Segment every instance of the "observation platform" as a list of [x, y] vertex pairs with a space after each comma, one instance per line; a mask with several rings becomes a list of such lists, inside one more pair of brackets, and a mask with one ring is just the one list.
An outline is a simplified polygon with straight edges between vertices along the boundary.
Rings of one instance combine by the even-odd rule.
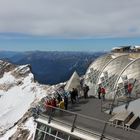
[[[109, 120], [112, 116], [101, 111], [101, 100], [95, 98], [91, 98], [85, 99], [81, 98], [78, 103], [73, 104], [69, 103], [68, 108], [68, 110], [62, 110], [58, 108], [49, 108], [48, 111], [44, 112], [41, 114], [39, 116], [36, 120], [37, 122], [42, 123], [51, 127], [61, 130], [61, 131], [71, 135], [76, 136], [82, 139], [87, 139], [83, 137], [87, 135], [89, 137], [88, 140], [92, 139], [93, 137], [93, 140], [99, 139], [101, 140], [105, 139], [110, 140], [139, 140], [140, 136], [140, 131], [139, 120], [134, 127], [134, 129], [130, 129], [129, 131], [125, 130], [121, 125], [112, 126], [109, 122]], [[55, 124], [57, 124], [57, 128], [56, 126]]]

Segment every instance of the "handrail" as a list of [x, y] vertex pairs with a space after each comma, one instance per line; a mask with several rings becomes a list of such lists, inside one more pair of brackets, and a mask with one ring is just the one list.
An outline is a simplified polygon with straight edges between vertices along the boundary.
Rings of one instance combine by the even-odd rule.
[[[50, 110], [51, 112], [53, 109], [61, 111], [66, 113], [73, 114], [71, 115], [75, 116], [72, 125], [69, 124], [63, 121], [63, 122], [60, 121], [55, 118], [55, 115], [54, 117], [52, 116], [50, 117], [49, 115], [53, 114], [51, 113], [45, 115], [43, 114], [38, 114], [41, 116], [46, 117], [48, 116], [49, 123], [51, 123], [51, 120], [59, 121], [61, 123], [65, 123], [63, 124], [67, 125], [71, 127], [71, 132], [75, 132], [74, 131], [75, 128], [79, 128], [79, 130], [82, 129], [80, 130], [87, 132], [85, 133], [90, 133], [93, 135], [99, 136], [101, 139], [103, 135], [104, 137], [105, 138], [109, 140], [111, 136], [112, 137], [114, 136], [112, 135], [104, 135], [106, 128], [107, 125], [111, 126], [110, 125], [112, 124], [108, 121], [106, 121], [100, 120], [96, 118], [92, 117], [77, 113], [66, 110], [65, 110], [55, 107], [49, 105], [47, 106]], [[98, 132], [94, 131], [96, 132], [93, 131], [91, 132], [90, 129], [84, 130], [86, 129], [83, 129], [80, 125], [80, 129], [79, 126], [75, 126], [75, 122], [77, 118], [77, 117], [81, 117], [92, 121], [96, 121], [100, 123], [104, 124], [102, 132], [97, 133], [99, 132], [97, 131]], [[136, 133], [140, 134], [140, 131], [139, 130], [135, 130], [130, 128], [129, 130], [134, 133]], [[116, 127], [118, 127], [123, 129], [125, 128], [120, 125], [116, 125]]]
[[96, 121], [103, 123], [105, 123], [107, 122], [93, 117], [88, 116], [78, 113], [77, 113], [70, 111], [66, 110], [56, 107], [50, 106], [52, 105], [47, 105], [47, 107], [58, 110], [65, 112], [70, 114], [75, 115], [88, 119]]

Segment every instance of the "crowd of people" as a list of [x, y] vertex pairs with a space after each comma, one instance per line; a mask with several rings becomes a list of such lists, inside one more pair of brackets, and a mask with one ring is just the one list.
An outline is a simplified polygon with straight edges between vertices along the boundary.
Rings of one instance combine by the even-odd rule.
[[[69, 91], [65, 91], [64, 88], [63, 86], [63, 88], [61, 87], [55, 92], [53, 97], [46, 96], [43, 100], [42, 103], [44, 109], [46, 109], [43, 111], [47, 111], [51, 108], [55, 110], [56, 107], [59, 107], [57, 108], [68, 110], [68, 107], [70, 103], [71, 105], [79, 103], [79, 97], [82, 97], [86, 99], [88, 98], [88, 94], [89, 88], [85, 83], [82, 87], [83, 95], [80, 95], [80, 93], [79, 89], [75, 88], [73, 88]], [[101, 99], [101, 97], [104, 101], [105, 99], [105, 95], [106, 93], [105, 88], [101, 87], [101, 85], [99, 85], [98, 90], [98, 98]]]
[[[55, 96], [53, 97], [46, 97], [43, 104], [45, 105], [45, 109], [47, 110], [51, 107], [50, 106], [55, 108], [56, 107], [60, 107], [58, 108], [63, 109], [67, 110], [68, 108], [68, 104], [70, 103], [72, 104], [79, 103], [79, 92], [77, 88], [72, 88], [72, 90], [70, 91], [65, 91], [65, 90], [61, 88], [61, 90], [56, 91]], [[84, 85], [82, 90], [84, 91], [84, 95], [83, 95], [85, 99], [88, 98], [88, 93], [89, 87], [86, 85]]]
[[46, 109], [47, 111], [50, 107], [50, 106], [55, 108], [56, 107], [60, 107], [58, 108], [67, 110], [68, 106], [68, 95], [64, 92], [62, 96], [60, 93], [58, 93], [54, 96], [56, 97], [51, 98], [51, 97], [45, 99], [45, 100], [44, 104]]

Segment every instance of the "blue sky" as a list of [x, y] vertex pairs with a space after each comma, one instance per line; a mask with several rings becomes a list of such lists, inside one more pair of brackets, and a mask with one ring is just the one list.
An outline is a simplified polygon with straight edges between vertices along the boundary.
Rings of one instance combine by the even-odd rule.
[[98, 39], [48, 39], [44, 37], [31, 37], [33, 38], [15, 39], [0, 39], [0, 50], [4, 50], [21, 51], [39, 50], [46, 51], [95, 51], [108, 51], [112, 48], [117, 46], [128, 45], [140, 45], [140, 38], [116, 38]]
[[115, 0], [108, 0], [105, 3], [104, 0], [35, 0], [16, 0], [8, 1], [10, 0], [1, 1], [0, 8], [0, 50], [27, 51], [31, 50], [68, 51], [98, 51], [109, 50], [113, 47], [121, 46], [126, 45], [140, 45], [140, 9], [139, 11], [140, 4], [140, 0]]

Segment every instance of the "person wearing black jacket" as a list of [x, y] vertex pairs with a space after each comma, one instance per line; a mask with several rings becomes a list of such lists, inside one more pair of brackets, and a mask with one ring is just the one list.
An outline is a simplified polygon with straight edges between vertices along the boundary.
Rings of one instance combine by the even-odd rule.
[[66, 111], [68, 108], [68, 98], [65, 94], [64, 97], [64, 105]]

